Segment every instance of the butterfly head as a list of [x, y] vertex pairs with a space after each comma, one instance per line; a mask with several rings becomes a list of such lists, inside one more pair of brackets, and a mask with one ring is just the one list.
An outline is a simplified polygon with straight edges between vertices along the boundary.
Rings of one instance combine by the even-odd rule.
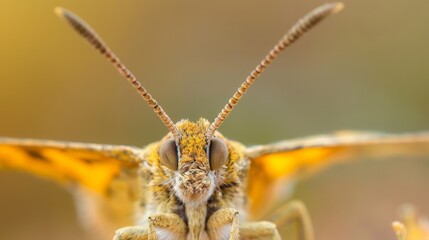
[[199, 203], [207, 201], [212, 194], [217, 185], [216, 171], [222, 168], [228, 160], [228, 148], [226, 142], [220, 134], [216, 134], [210, 141], [207, 141], [206, 134], [207, 130], [210, 124], [206, 119], [201, 119], [195, 123], [188, 120], [182, 120], [175, 125], [180, 132], [181, 139], [177, 142], [171, 135], [161, 143], [159, 152], [161, 162], [170, 169], [175, 171], [174, 188], [177, 195], [184, 203]]

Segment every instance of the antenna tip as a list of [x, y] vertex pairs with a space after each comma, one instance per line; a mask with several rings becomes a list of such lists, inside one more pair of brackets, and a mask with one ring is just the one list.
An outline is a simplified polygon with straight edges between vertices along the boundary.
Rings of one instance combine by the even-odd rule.
[[54, 10], [55, 14], [60, 17], [63, 17], [64, 15], [64, 9], [61, 7], [55, 7]]
[[333, 5], [332, 11], [333, 13], [337, 13], [343, 10], [345, 6], [344, 3], [340, 2], [336, 2], [338, 3], [333, 3], [334, 7]]
[[54, 13], [59, 17], [63, 19], [65, 19], [69, 21], [71, 20], [69, 19], [74, 19], [79, 18], [73, 14], [73, 13], [66, 9], [61, 7], [55, 7], [54, 9]]

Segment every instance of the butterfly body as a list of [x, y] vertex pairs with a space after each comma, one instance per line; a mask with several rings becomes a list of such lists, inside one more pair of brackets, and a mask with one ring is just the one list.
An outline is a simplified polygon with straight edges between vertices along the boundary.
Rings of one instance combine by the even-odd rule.
[[209, 125], [208, 120], [201, 119], [196, 122], [185, 120], [180, 121], [176, 125], [182, 135], [178, 148], [179, 154], [178, 171], [171, 170], [162, 163], [160, 155], [160, 149], [163, 142], [172, 137], [168, 135], [161, 141], [150, 145], [145, 148], [143, 158], [139, 168], [140, 181], [142, 194], [139, 206], [142, 217], [138, 221], [144, 225], [150, 216], [157, 213], [172, 213], [180, 216], [188, 228], [191, 239], [200, 239], [205, 236], [206, 222], [215, 211], [224, 208], [230, 208], [239, 209], [243, 214], [245, 209], [247, 173], [250, 164], [248, 159], [243, 158], [243, 145], [227, 140], [220, 134], [216, 132], [216, 137], [226, 142], [229, 152], [227, 161], [219, 170], [211, 170], [206, 148], [207, 144], [205, 134]]

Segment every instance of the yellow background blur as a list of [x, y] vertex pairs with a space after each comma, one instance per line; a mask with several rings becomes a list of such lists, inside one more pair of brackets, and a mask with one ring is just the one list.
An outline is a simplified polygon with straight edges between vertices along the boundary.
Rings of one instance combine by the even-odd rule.
[[[202, 116], [212, 120], [246, 76], [274, 44], [299, 17], [324, 2], [319, 0], [213, 1], [186, 0], [182, 1], [137, 0], [125, 1], [0, 1], [0, 136], [35, 138], [143, 146], [162, 137], [167, 130], [135, 92], [106, 61], [52, 13], [55, 6], [67, 7], [88, 21], [138, 77], [175, 121], [185, 117], [194, 120]], [[328, 19], [283, 54], [257, 81], [220, 130], [227, 136], [247, 144], [262, 144], [280, 140], [343, 129], [377, 130], [391, 132], [407, 132], [429, 129], [429, 13], [429, 0], [362, 0], [346, 1], [345, 11]], [[298, 183], [294, 197], [306, 202], [314, 222], [317, 239], [395, 239], [389, 223], [397, 218], [397, 209], [403, 203], [412, 202], [429, 215], [429, 159], [412, 160], [397, 159], [389, 161], [366, 162], [337, 166]], [[71, 197], [56, 184], [20, 173], [0, 172], [0, 239], [84, 239], [84, 234], [77, 222]]]

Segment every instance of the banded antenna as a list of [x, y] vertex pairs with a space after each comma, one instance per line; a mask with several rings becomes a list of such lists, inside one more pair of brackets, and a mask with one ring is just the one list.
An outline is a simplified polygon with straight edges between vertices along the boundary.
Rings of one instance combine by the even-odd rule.
[[252, 84], [279, 54], [287, 47], [293, 43], [303, 35], [303, 34], [329, 15], [341, 11], [344, 7], [343, 3], [327, 3], [317, 8], [310, 12], [298, 21], [280, 40], [255, 69], [250, 74], [234, 94], [232, 98], [230, 98], [228, 102], [208, 128], [206, 135], [207, 140], [210, 141], [215, 132], [228, 116], [241, 98]]
[[132, 73], [109, 48], [93, 29], [84, 21], [77, 16], [71, 12], [63, 8], [57, 7], [54, 12], [60, 17], [64, 19], [84, 38], [112, 63], [115, 67], [131, 84], [143, 98], [154, 111], [161, 120], [173, 135], [176, 142], [178, 142], [180, 138], [180, 133], [173, 122], [162, 108], [157, 102], [150, 94], [142, 85]]

